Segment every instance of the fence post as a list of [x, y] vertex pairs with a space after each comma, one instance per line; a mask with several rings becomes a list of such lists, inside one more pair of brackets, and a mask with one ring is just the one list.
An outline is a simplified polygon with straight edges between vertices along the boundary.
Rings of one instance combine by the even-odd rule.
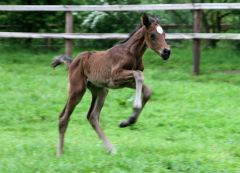
[[[73, 16], [71, 11], [67, 11], [66, 13], [65, 11], [65, 33], [72, 33], [73, 31]], [[71, 56], [72, 56], [73, 46], [73, 41], [70, 39], [66, 39], [65, 42], [65, 54]]]
[[[200, 71], [200, 39], [193, 39], [193, 74], [195, 75], [199, 75]], [[194, 24], [193, 25], [193, 33], [200, 33], [201, 31], [202, 12], [201, 10], [194, 10], [193, 19]]]

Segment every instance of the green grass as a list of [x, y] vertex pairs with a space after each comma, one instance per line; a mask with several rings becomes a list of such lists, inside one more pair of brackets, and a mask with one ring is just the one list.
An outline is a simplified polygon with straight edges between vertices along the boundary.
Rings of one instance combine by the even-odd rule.
[[118, 123], [129, 116], [131, 112], [133, 90], [128, 89], [114, 90], [110, 91], [101, 115], [101, 124], [110, 140], [115, 144], [118, 154], [113, 156], [106, 153], [101, 143], [87, 121], [86, 116], [90, 102], [90, 95], [88, 91], [76, 109], [71, 119], [66, 138], [65, 153], [62, 158], [56, 157], [57, 129], [58, 115], [66, 101], [67, 95], [67, 73], [64, 66], [53, 70], [49, 65], [53, 56], [60, 53], [35, 52], [17, 49], [13, 50], [1, 50], [0, 62], [0, 173], [6, 173], [51, 172], [112, 173], [124, 172], [135, 173], [157, 172], [162, 173], [174, 172], [193, 173], [235, 173], [240, 172], [240, 73], [240, 62], [239, 53], [227, 48], [221, 48], [202, 51], [201, 75], [197, 77], [191, 75], [191, 48], [173, 48], [172, 58], [168, 62], [164, 62], [150, 50], [145, 55], [145, 81], [153, 90], [153, 97], [146, 106], [139, 120], [135, 126], [123, 129], [118, 128]]

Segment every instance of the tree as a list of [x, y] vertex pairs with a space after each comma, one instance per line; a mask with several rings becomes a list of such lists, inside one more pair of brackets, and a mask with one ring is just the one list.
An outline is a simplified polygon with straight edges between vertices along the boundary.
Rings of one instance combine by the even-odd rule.
[[[216, 33], [227, 32], [232, 28], [224, 27], [223, 26], [224, 24], [228, 24], [235, 25], [236, 23], [240, 24], [240, 22], [239, 11], [231, 10], [204, 10], [203, 12], [203, 16], [202, 20], [203, 24], [203, 31], [207, 33]], [[192, 3], [197, 3], [195, 2], [204, 3], [232, 3], [237, 1], [235, 0], [192, 0]], [[216, 47], [219, 40], [209, 40], [209, 46], [212, 47]]]
[[[95, 11], [91, 12], [86, 14], [87, 15], [78, 14], [78, 17], [82, 18], [83, 15], [84, 17], [83, 22], [81, 25], [83, 31], [86, 32], [103, 33], [124, 32], [128, 33], [132, 31], [138, 25], [140, 25], [140, 17], [141, 15], [137, 12], [102, 12]], [[97, 5], [106, 4], [112, 5], [117, 4], [138, 4], [142, 1], [138, 0], [100, 0], [102, 1], [89, 0], [88, 3], [91, 4]], [[114, 40], [104, 41], [104, 44], [108, 47], [112, 45], [115, 41]], [[98, 42], [94, 42], [94, 45], [100, 46], [102, 45], [98, 45]]]

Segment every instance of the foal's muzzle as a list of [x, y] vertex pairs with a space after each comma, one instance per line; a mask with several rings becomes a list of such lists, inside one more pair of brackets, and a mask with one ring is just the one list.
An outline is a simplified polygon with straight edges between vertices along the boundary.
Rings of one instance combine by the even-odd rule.
[[163, 60], [167, 60], [170, 56], [171, 52], [170, 49], [168, 49], [164, 48], [161, 54], [161, 58], [162, 56]]

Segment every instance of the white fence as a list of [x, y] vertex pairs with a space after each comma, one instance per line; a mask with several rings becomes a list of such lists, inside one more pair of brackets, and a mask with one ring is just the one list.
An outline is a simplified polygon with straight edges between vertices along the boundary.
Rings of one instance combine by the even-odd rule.
[[73, 47], [72, 42], [73, 39], [122, 39], [127, 38], [128, 34], [112, 33], [73, 33], [73, 19], [72, 12], [89, 11], [146, 11], [169, 10], [194, 10], [193, 21], [193, 33], [167, 33], [166, 36], [167, 39], [193, 39], [193, 74], [199, 74], [200, 70], [200, 39], [221, 39], [236, 40], [240, 40], [240, 34], [236, 33], [201, 33], [201, 26], [202, 10], [240, 10], [240, 3], [186, 3], [184, 4], [163, 4], [141, 5], [0, 5], [0, 11], [33, 11], [37, 12], [48, 11], [64, 11], [66, 14], [66, 20], [65, 33], [34, 33], [12, 32], [0, 32], [0, 38], [43, 38], [66, 39], [66, 54], [71, 55]]

